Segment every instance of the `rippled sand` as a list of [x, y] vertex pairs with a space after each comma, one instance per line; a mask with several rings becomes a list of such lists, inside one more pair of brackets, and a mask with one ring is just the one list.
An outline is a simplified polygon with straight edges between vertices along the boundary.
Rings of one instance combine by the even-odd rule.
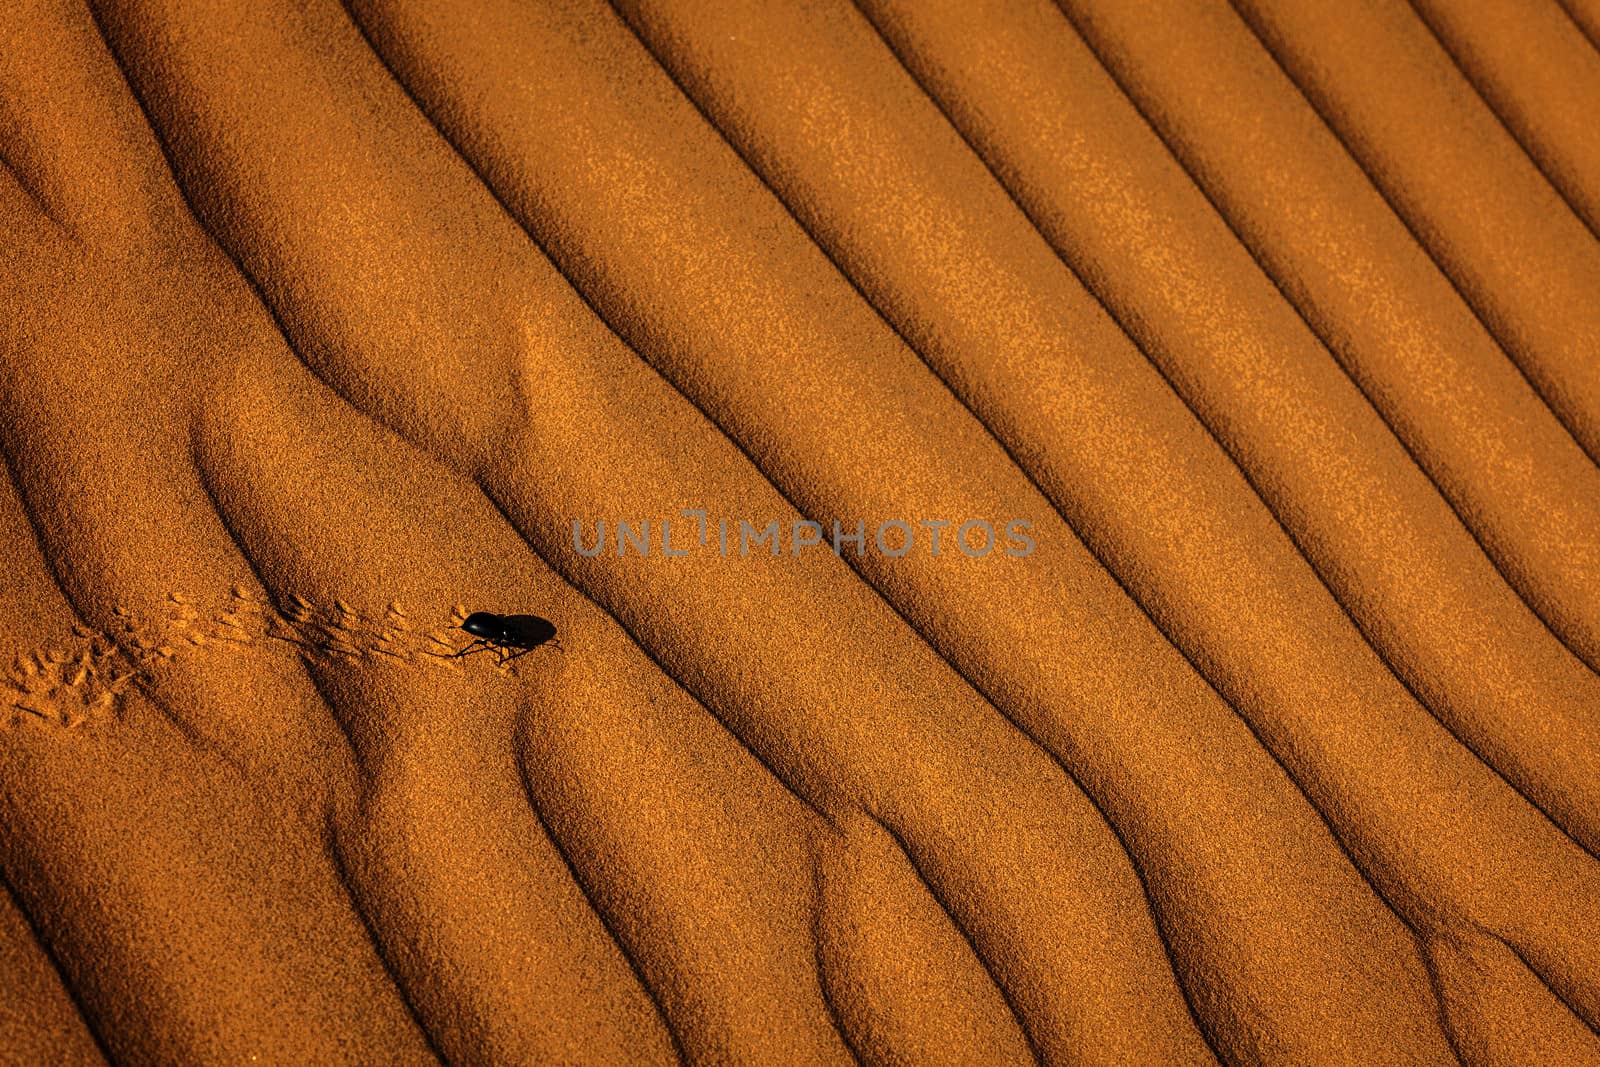
[[[0, 25], [0, 805], [0, 1061], [7, 1063], [1074, 1063], [1600, 1063], [1600, 5], [1594, 0], [1059, 0], [448, 0], [15, 0]], [[684, 509], [735, 522], [867, 526], [866, 549], [720, 553]], [[547, 616], [562, 640], [505, 664], [453, 656], [470, 610]], [[669, 519], [686, 556], [578, 552], [572, 524]], [[930, 551], [919, 520], [1029, 522], [1032, 553]], [[884, 552], [869, 531], [893, 518], [914, 528], [912, 552]]]

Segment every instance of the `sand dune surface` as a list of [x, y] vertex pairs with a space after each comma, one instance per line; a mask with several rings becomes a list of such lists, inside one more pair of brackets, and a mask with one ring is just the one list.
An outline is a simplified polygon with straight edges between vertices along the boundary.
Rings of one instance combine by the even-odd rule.
[[[0, 1063], [1600, 1063], [1600, 139], [1600, 10], [1587, 1], [787, 0], [452, 1], [18, 0], [0, 20]], [[549, 618], [559, 643], [461, 656], [475, 611]]]

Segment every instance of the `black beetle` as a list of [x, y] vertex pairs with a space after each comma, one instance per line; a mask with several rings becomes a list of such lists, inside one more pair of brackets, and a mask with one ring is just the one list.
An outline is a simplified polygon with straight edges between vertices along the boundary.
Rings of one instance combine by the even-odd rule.
[[[455, 659], [473, 652], [492, 648], [498, 652], [497, 667], [547, 643], [564, 652], [556, 637], [557, 629], [549, 620], [533, 615], [501, 615], [488, 612], [473, 612], [462, 622], [460, 628], [474, 636], [475, 640], [455, 654]], [[519, 650], [509, 655], [504, 654], [511, 649]]]

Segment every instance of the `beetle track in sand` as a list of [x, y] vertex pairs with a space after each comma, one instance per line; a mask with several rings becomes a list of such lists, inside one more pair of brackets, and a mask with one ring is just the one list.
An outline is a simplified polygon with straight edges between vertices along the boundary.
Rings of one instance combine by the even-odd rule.
[[[295, 645], [303, 655], [347, 662], [366, 660], [459, 671], [465, 668], [453, 658], [457, 649], [448, 629], [413, 629], [413, 617], [398, 600], [390, 600], [379, 619], [370, 620], [341, 598], [326, 610], [297, 593], [286, 598], [282, 614], [237, 584], [227, 606], [207, 616], [199, 609], [199, 599], [177, 591], [167, 594], [164, 612], [145, 616], [119, 604], [112, 609], [114, 637], [75, 623], [70, 642], [20, 652], [0, 675], [0, 724], [14, 728], [27, 721], [71, 730], [93, 721], [119, 717], [126, 687], [159, 664], [193, 656], [238, 652], [265, 639]], [[452, 625], [459, 626], [468, 613], [459, 603], [451, 611]], [[496, 666], [498, 673], [516, 675], [517, 665]]]
[[1, 708], [5, 725], [15, 727], [26, 720], [72, 730], [93, 719], [116, 715], [120, 709], [120, 696], [137, 675], [123, 652], [103, 636], [80, 626], [73, 628], [77, 642], [70, 648], [38, 648], [16, 655], [11, 666], [0, 677], [0, 685], [13, 690]]

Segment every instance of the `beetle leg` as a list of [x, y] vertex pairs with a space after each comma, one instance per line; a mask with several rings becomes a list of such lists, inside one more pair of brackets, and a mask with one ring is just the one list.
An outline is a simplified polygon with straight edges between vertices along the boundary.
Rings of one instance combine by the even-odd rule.
[[[484, 642], [484, 638], [476, 638], [475, 640], [454, 654], [453, 658], [459, 658], [472, 652], [485, 650], [491, 646]], [[474, 646], [482, 643], [482, 647], [474, 649]]]

